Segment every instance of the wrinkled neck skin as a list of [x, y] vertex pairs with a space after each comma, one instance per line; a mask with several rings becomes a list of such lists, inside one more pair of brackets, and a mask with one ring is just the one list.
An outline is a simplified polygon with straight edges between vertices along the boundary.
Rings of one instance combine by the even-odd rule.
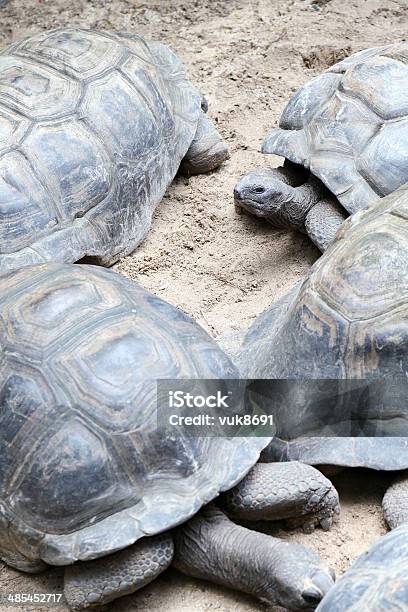
[[313, 588], [322, 596], [332, 585], [333, 581], [315, 553], [299, 545], [288, 544], [276, 538], [247, 529], [232, 522], [219, 510], [211, 505], [178, 530], [175, 537], [175, 567], [188, 575], [204, 579], [251, 594], [270, 604], [277, 604], [289, 609], [313, 609], [304, 598], [304, 594]]
[[[307, 215], [314, 205], [327, 195], [327, 190], [321, 182], [312, 175], [310, 175], [309, 179], [303, 184], [297, 187], [288, 186], [287, 191], [287, 197], [280, 207], [280, 216], [284, 221], [284, 225], [303, 232], [305, 231], [305, 223]], [[275, 219], [271, 218], [269, 222], [273, 223]]]
[[261, 544], [262, 536], [243, 527], [238, 527], [215, 510], [211, 510], [211, 515], [207, 510], [203, 521], [196, 520], [190, 521], [189, 527], [182, 530], [176, 538], [176, 553], [174, 565], [183, 572], [196, 577], [206, 579], [231, 588], [255, 595], [260, 598], [271, 603], [278, 603], [278, 598], [271, 598], [268, 594], [269, 587], [275, 593], [277, 585], [274, 583], [272, 567], [279, 564], [278, 553], [274, 554], [274, 550], [278, 543], [277, 539], [271, 538], [270, 546], [266, 552]]
[[296, 198], [299, 203], [304, 202], [309, 204], [308, 210], [319, 201], [330, 194], [322, 182], [311, 174], [308, 179], [305, 183], [298, 187], [293, 189], [296, 194]]

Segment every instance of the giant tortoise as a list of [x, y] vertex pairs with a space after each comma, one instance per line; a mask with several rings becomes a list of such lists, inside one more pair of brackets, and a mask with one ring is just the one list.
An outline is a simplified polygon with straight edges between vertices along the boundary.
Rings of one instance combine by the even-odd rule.
[[282, 114], [279, 128], [272, 129], [263, 141], [262, 148], [263, 153], [280, 155], [290, 161], [281, 169], [262, 168], [248, 173], [238, 183], [235, 189], [235, 200], [237, 205], [279, 227], [286, 226], [306, 232], [320, 249], [324, 250], [334, 237], [337, 230], [345, 218], [397, 189], [407, 181], [408, 145], [408, 42], [399, 43], [368, 49], [354, 54], [333, 66], [306, 84], [293, 95]]
[[316, 612], [343, 612], [347, 611], [364, 612], [402, 612], [407, 609], [408, 597], [408, 523], [405, 523], [376, 541], [370, 548], [357, 559], [325, 597], [318, 607]]
[[75, 262], [85, 257], [92, 258], [98, 263], [110, 265], [136, 248], [147, 232], [154, 209], [179, 169], [189, 174], [208, 171], [218, 166], [228, 155], [227, 147], [206, 114], [206, 101], [190, 82], [180, 61], [168, 47], [133, 34], [90, 31], [75, 28], [65, 28], [44, 32], [16, 43], [2, 52], [0, 62], [0, 271], [48, 261]]
[[[52, 263], [21, 268], [0, 277], [0, 558], [21, 571], [36, 572], [50, 565], [65, 566], [65, 596], [73, 610], [102, 604], [139, 589], [171, 564], [174, 552], [173, 535], [161, 533], [186, 521], [220, 493], [237, 485], [222, 502], [229, 514], [248, 519], [278, 519], [299, 517], [302, 522], [319, 521], [326, 529], [338, 507], [338, 497], [330, 482], [313, 467], [295, 462], [257, 465], [245, 479], [270, 437], [189, 437], [185, 430], [174, 428], [163, 431], [158, 427], [156, 384], [158, 379], [198, 378], [203, 394], [211, 390], [211, 379], [235, 379], [238, 373], [228, 358], [202, 328], [185, 314], [113, 271], [93, 266]], [[234, 525], [220, 509], [209, 507], [176, 533], [175, 565], [185, 572], [231, 586], [292, 609], [313, 609], [333, 583], [332, 574], [314, 551]]]
[[[358, 212], [345, 222], [336, 239], [328, 250], [315, 264], [303, 284], [271, 307], [253, 323], [245, 338], [237, 359], [242, 375], [249, 378], [273, 380], [269, 384], [283, 400], [269, 407], [275, 415], [277, 434], [264, 453], [264, 460], [301, 461], [313, 465], [361, 466], [377, 470], [402, 471], [386, 493], [383, 503], [386, 519], [392, 528], [408, 520], [408, 417], [407, 393], [408, 359], [408, 183], [367, 210]], [[302, 385], [290, 379], [302, 379]]]

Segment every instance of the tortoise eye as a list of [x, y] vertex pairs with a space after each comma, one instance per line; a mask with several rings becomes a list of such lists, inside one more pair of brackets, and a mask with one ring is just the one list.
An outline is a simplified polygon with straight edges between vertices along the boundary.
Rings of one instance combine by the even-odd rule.
[[255, 193], [259, 193], [260, 194], [264, 192], [265, 192], [265, 188], [263, 187], [257, 187], [254, 189]]

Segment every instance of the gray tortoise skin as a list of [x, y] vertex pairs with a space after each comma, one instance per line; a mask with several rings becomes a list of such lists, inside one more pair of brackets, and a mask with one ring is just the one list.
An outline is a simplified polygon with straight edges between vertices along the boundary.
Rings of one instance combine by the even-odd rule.
[[[339, 512], [338, 495], [329, 481], [313, 467], [295, 462], [259, 466], [246, 483], [245, 477], [271, 438], [190, 437], [182, 430], [163, 430], [157, 423], [157, 379], [200, 378], [200, 393], [215, 392], [210, 379], [238, 378], [238, 372], [219, 346], [193, 319], [117, 273], [100, 267], [57, 263], [27, 266], [0, 276], [0, 558], [20, 571], [37, 572], [51, 565], [65, 566], [64, 592], [71, 610], [99, 606], [136, 591], [174, 563], [181, 571], [240, 589], [292, 609], [314, 609], [333, 584], [334, 575], [316, 553], [300, 545], [291, 545], [232, 523], [220, 509], [198, 511], [221, 492], [237, 487], [232, 497], [224, 500], [229, 513], [265, 519], [298, 518], [300, 524], [330, 528], [334, 514]], [[234, 550], [234, 572], [228, 571], [232, 546]], [[168, 530], [180, 524], [177, 539]], [[229, 408], [240, 410], [237, 402]], [[254, 563], [262, 554], [262, 563]]]
[[75, 262], [84, 257], [93, 257], [98, 263], [110, 265], [136, 248], [148, 230], [154, 209], [181, 165], [186, 173], [209, 171], [219, 165], [228, 155], [227, 148], [203, 111], [207, 105], [202, 96], [190, 82], [181, 63], [173, 52], [161, 43], [147, 41], [136, 35], [65, 28], [44, 32], [19, 42], [1, 52], [0, 60], [0, 271], [47, 261]]
[[[323, 252], [333, 239], [337, 230], [347, 216], [365, 208], [403, 185], [407, 179], [408, 133], [408, 42], [373, 48], [356, 53], [336, 64], [301, 87], [290, 99], [281, 116], [278, 128], [270, 129], [263, 142], [261, 152], [283, 156], [287, 160], [284, 169], [263, 168], [250, 172], [241, 179], [235, 189], [235, 199], [238, 206], [267, 219], [277, 227], [288, 227], [306, 232]], [[302, 168], [311, 173], [309, 179]]]
[[344, 612], [349, 610], [359, 612], [394, 612], [406, 610], [408, 599], [408, 524], [404, 524], [378, 540], [370, 547], [368, 551], [360, 556], [345, 573], [317, 607], [317, 612]]
[[[403, 470], [401, 477], [385, 494], [384, 507], [386, 518], [392, 528], [408, 520], [408, 493], [407, 478], [408, 460], [408, 411], [406, 402], [408, 362], [408, 332], [406, 322], [408, 310], [408, 184], [367, 209], [350, 217], [327, 252], [316, 262], [305, 281], [259, 317], [248, 331], [237, 359], [242, 375], [249, 378], [286, 379], [334, 379], [330, 396], [324, 395], [318, 384], [309, 384], [308, 390], [284, 381], [280, 390], [283, 401], [274, 406], [277, 435], [264, 453], [264, 460], [285, 461], [297, 460], [314, 465], [360, 466], [380, 470]], [[338, 392], [342, 383], [341, 379], [386, 379], [387, 383], [378, 383], [368, 402], [357, 393], [351, 397]]]

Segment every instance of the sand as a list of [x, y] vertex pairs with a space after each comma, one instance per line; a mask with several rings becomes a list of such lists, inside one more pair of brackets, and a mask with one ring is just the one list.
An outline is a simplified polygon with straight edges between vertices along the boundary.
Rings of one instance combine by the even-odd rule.
[[[0, 42], [5, 45], [23, 36], [61, 25], [134, 31], [168, 43], [185, 62], [192, 79], [208, 98], [210, 114], [229, 144], [232, 157], [219, 170], [209, 175], [176, 179], [156, 212], [151, 231], [137, 251], [117, 264], [116, 269], [192, 315], [213, 335], [244, 328], [265, 308], [305, 275], [319, 254], [305, 236], [275, 230], [263, 222], [235, 212], [232, 197], [233, 187], [240, 175], [255, 166], [279, 165], [280, 158], [259, 154], [260, 141], [268, 128], [275, 125], [288, 98], [299, 86], [328, 66], [352, 52], [368, 47], [402, 40], [406, 34], [408, 22], [408, 0], [256, 0], [166, 0], [158, 1], [122, 0], [85, 2], [80, 0], [13, 0], [0, 3]], [[317, 550], [341, 573], [360, 552], [386, 531], [381, 512], [381, 498], [389, 477], [368, 472], [346, 471], [334, 479], [340, 492], [342, 509], [340, 521], [329, 534], [318, 530], [310, 535], [272, 530], [290, 540], [302, 542]], [[201, 612], [211, 610], [248, 612], [267, 609], [252, 598], [185, 577], [172, 570], [139, 593], [115, 603], [115, 611], [148, 610]], [[19, 592], [59, 592], [62, 576], [58, 570], [34, 577], [23, 575], [0, 565], [0, 593]], [[2, 610], [17, 609], [3, 605]]]

